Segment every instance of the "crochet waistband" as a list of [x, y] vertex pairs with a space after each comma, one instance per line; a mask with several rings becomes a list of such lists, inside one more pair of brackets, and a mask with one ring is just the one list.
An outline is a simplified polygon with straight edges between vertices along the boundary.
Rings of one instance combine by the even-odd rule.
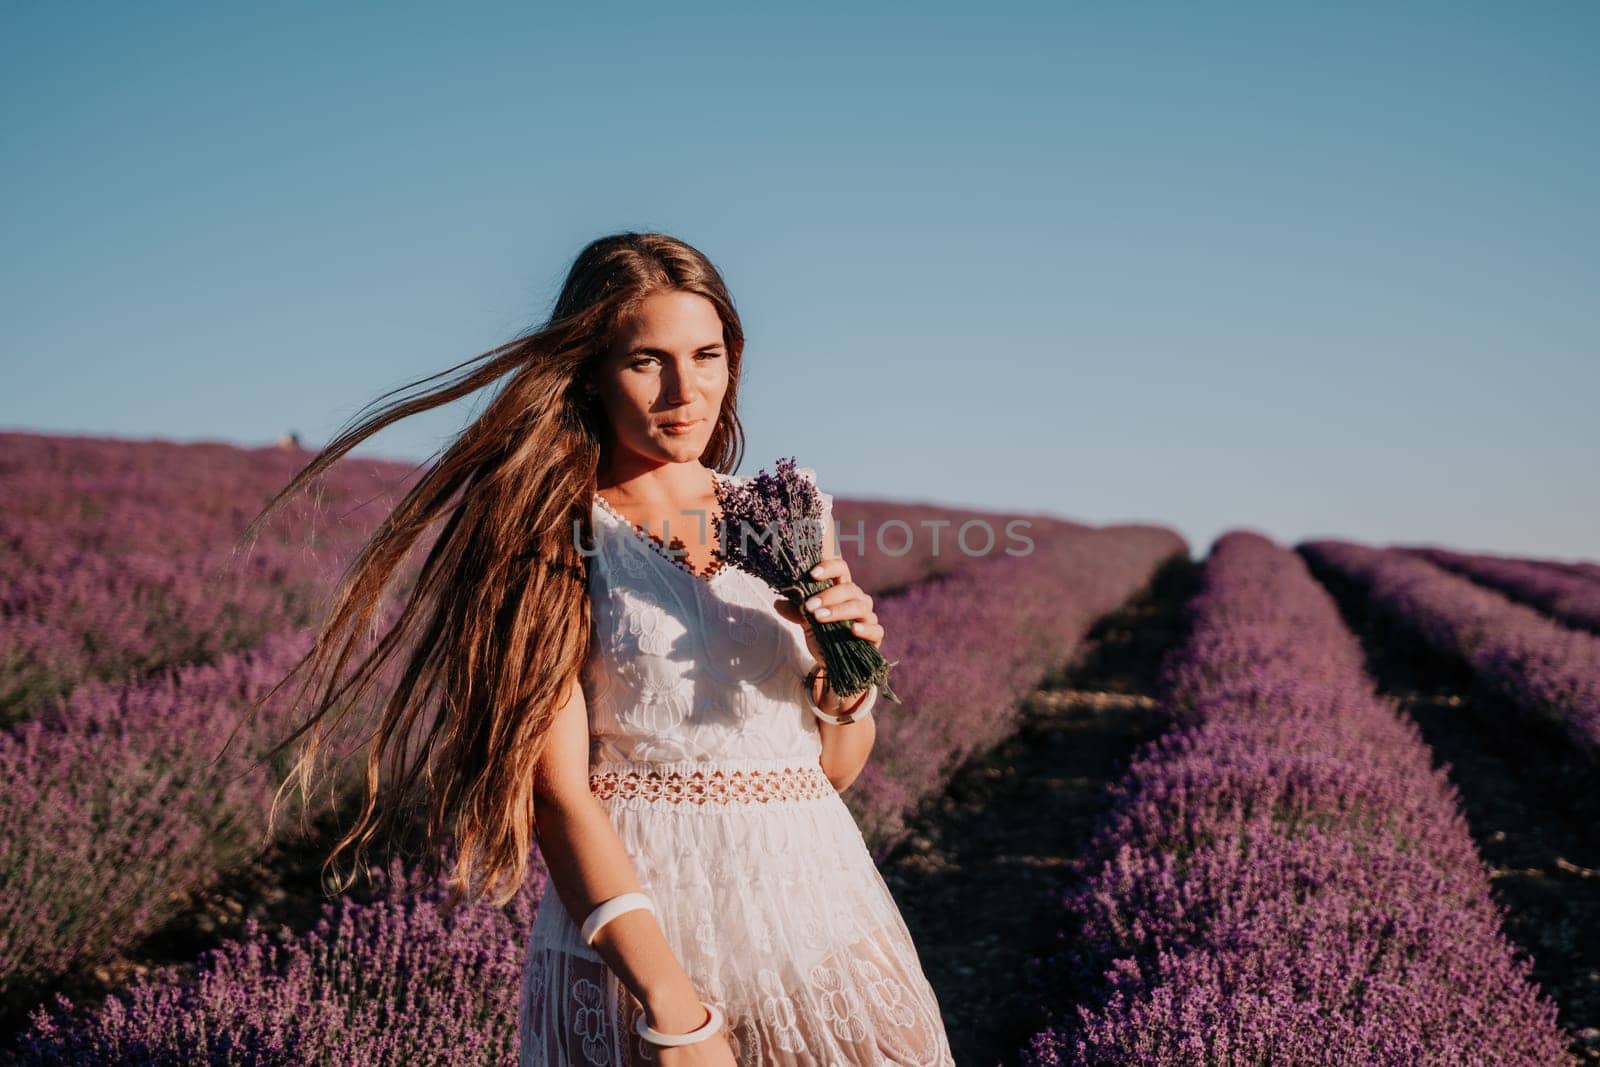
[[592, 764], [589, 779], [591, 793], [604, 800], [664, 801], [671, 803], [705, 805], [776, 803], [824, 798], [837, 792], [819, 765], [802, 756], [791, 758], [739, 758], [664, 762], [607, 760]]

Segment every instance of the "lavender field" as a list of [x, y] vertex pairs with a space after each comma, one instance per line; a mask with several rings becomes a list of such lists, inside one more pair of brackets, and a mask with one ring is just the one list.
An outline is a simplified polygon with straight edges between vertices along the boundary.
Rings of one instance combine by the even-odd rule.
[[[871, 540], [850, 566], [875, 597], [904, 705], [882, 711], [872, 761], [844, 794], [918, 941], [960, 1064], [1600, 1064], [1600, 572], [1572, 563], [1338, 540], [1282, 546], [1251, 530], [1232, 530], [1203, 552], [1161, 525], [1096, 525], [1029, 513], [1034, 551], [1022, 556], [884, 551]], [[0, 433], [0, 1064], [514, 1064], [520, 956], [547, 876], [541, 863], [507, 906], [468, 905], [445, 921], [443, 888], [397, 857], [370, 883], [329, 899], [317, 869], [345, 811], [308, 812], [309, 837], [290, 819], [268, 840], [264, 819], [285, 763], [262, 758], [290, 721], [279, 702], [229, 738], [247, 704], [296, 661], [346, 564], [415, 473], [406, 464], [347, 459], [245, 552], [234, 541], [264, 502], [310, 457], [305, 451]], [[890, 501], [837, 499], [834, 516], [846, 527], [1014, 517]]]

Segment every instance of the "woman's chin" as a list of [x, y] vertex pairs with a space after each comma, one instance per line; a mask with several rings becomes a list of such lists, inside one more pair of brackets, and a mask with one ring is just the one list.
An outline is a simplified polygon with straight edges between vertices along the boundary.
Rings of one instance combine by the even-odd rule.
[[663, 435], [655, 439], [656, 448], [663, 455], [673, 460], [682, 461], [692, 460], [702, 454], [707, 443], [705, 436], [696, 432], [682, 435]]

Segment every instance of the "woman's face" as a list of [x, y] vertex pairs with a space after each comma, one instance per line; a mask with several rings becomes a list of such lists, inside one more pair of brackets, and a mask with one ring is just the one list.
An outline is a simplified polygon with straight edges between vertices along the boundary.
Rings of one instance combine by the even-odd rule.
[[633, 320], [622, 325], [614, 347], [602, 361], [595, 379], [599, 400], [608, 417], [614, 435], [613, 446], [618, 451], [659, 463], [693, 461], [702, 454], [714, 429], [729, 382], [728, 353], [723, 337], [723, 325], [712, 302], [697, 294], [671, 290], [654, 293], [643, 302]]

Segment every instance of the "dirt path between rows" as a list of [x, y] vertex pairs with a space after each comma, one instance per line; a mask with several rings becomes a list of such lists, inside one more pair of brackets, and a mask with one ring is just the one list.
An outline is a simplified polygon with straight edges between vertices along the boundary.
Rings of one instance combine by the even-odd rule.
[[1095, 627], [1077, 662], [1036, 692], [1027, 703], [1019, 732], [962, 770], [937, 804], [917, 821], [917, 830], [881, 868], [916, 941], [925, 971], [938, 996], [958, 1066], [1016, 1064], [1021, 1044], [1051, 1020], [1044, 1006], [1026, 1001], [1028, 961], [1059, 922], [1058, 896], [1068, 876], [1067, 862], [1081, 850], [1105, 804], [1105, 788], [1121, 776], [1137, 746], [1163, 732], [1168, 722], [1152, 698], [1161, 656], [1180, 636], [1180, 608], [1193, 591], [1199, 568], [1187, 562], [1164, 571], [1147, 593]]
[[1582, 1063], [1600, 1064], [1600, 775], [1576, 757], [1568, 742], [1544, 733], [1513, 708], [1474, 687], [1471, 673], [1463, 665], [1433, 653], [1412, 635], [1372, 615], [1360, 593], [1330, 574], [1317, 574], [1339, 602], [1346, 624], [1364, 640], [1369, 669], [1383, 692], [1398, 699], [1404, 711], [1417, 721], [1439, 764], [1449, 763], [1449, 778], [1459, 792], [1477, 848], [1492, 869], [1494, 897], [1507, 911], [1504, 927], [1509, 937], [1534, 961], [1533, 977], [1560, 1007], [1559, 1020], [1572, 1037], [1570, 1048]]

